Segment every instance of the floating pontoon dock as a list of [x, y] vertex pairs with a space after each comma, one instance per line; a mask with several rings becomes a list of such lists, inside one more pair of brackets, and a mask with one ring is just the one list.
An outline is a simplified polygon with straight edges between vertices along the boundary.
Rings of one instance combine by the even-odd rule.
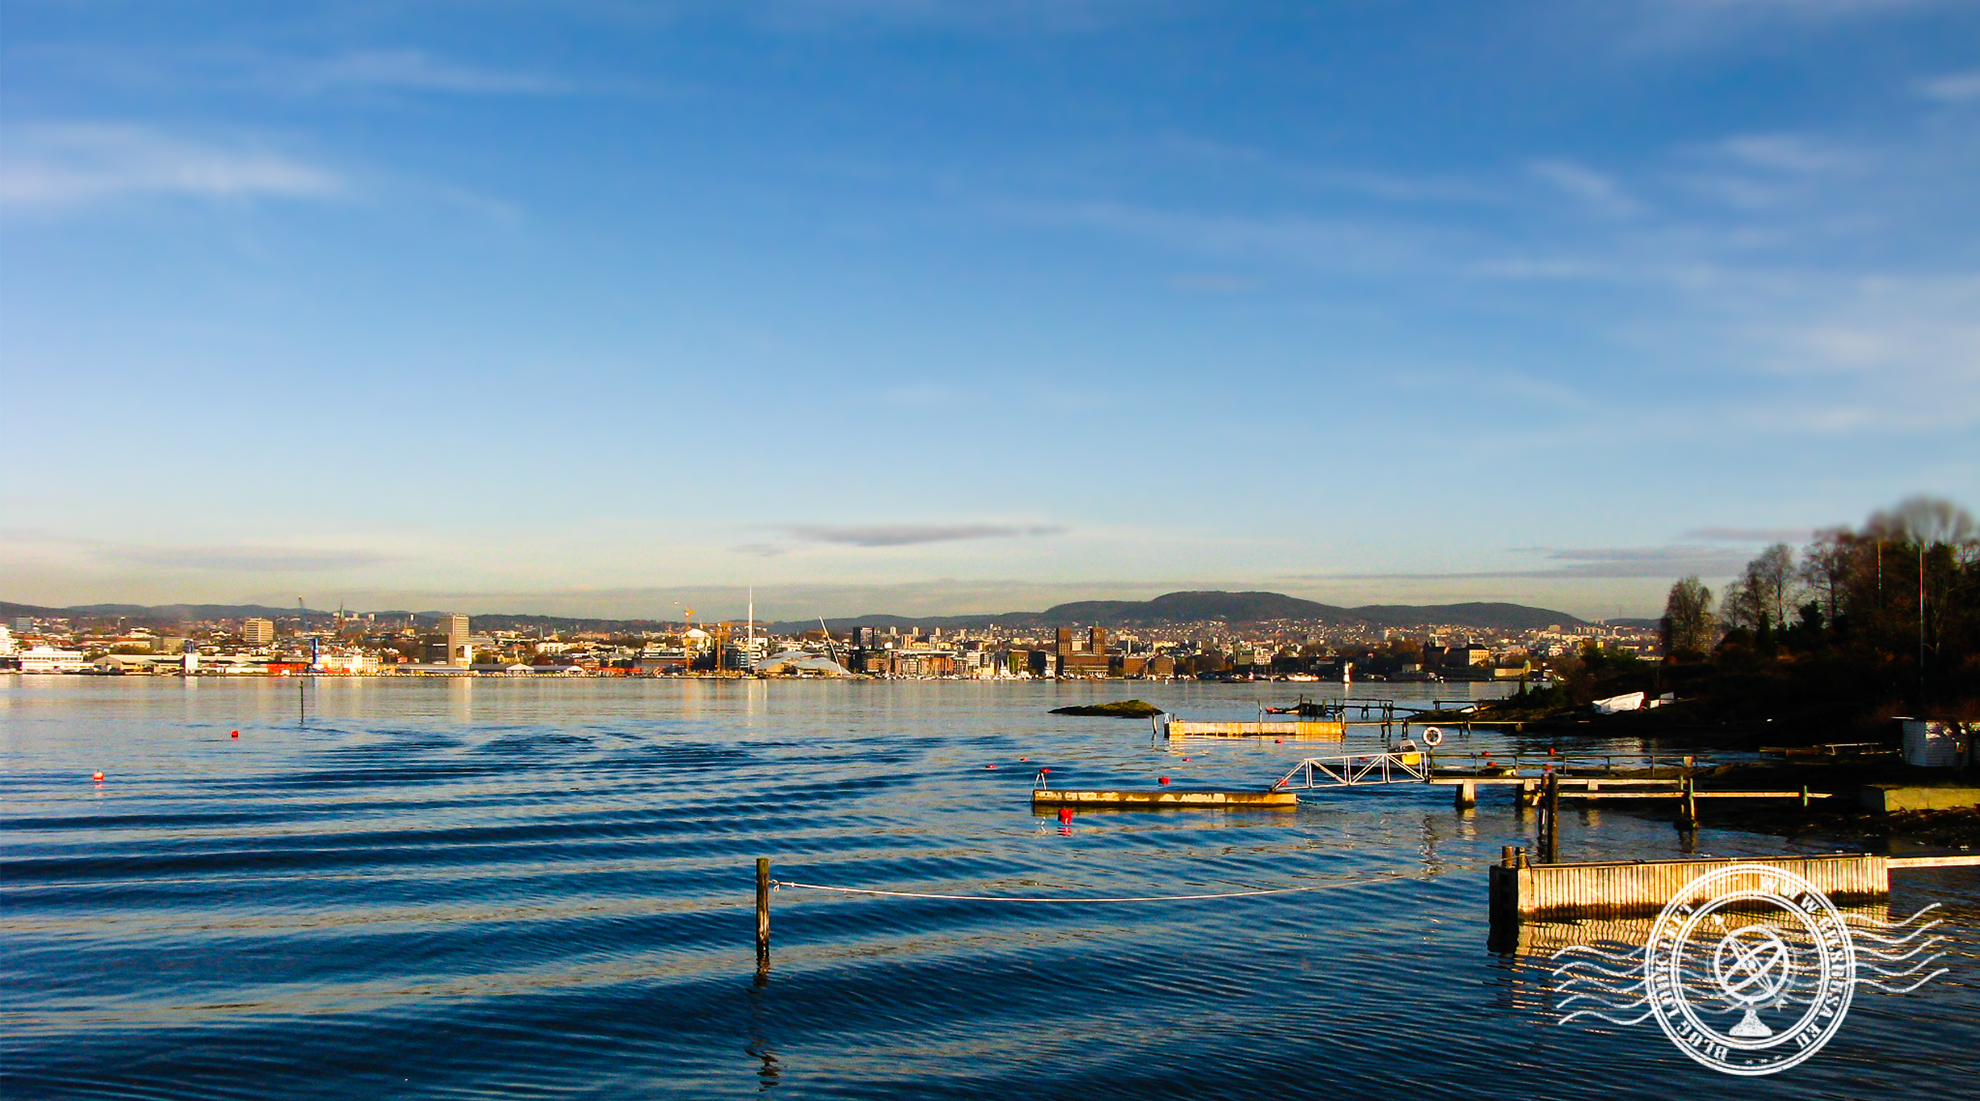
[[1214, 737], [1237, 737], [1270, 736], [1286, 738], [1342, 740], [1345, 736], [1345, 723], [1337, 720], [1317, 720], [1230, 722], [1202, 722], [1182, 721], [1166, 715], [1157, 719], [1157, 731], [1168, 738], [1209, 736]]
[[1070, 807], [1084, 809], [1138, 809], [1241, 808], [1292, 808], [1297, 806], [1297, 796], [1291, 791], [1088, 790], [1041, 789], [1032, 791], [1033, 808]]

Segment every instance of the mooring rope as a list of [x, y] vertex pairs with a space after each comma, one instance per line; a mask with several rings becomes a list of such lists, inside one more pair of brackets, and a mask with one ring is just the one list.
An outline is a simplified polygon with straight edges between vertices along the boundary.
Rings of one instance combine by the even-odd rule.
[[1176, 895], [1098, 898], [1092, 897], [1053, 897], [989, 896], [903, 891], [825, 885], [773, 879], [772, 886], [850, 894], [955, 901], [1024, 903], [1029, 904], [1105, 904], [1228, 899], [1319, 891], [1414, 880], [1423, 877], [1389, 876], [1373, 879], [1282, 888], [1258, 889], [1228, 892]]

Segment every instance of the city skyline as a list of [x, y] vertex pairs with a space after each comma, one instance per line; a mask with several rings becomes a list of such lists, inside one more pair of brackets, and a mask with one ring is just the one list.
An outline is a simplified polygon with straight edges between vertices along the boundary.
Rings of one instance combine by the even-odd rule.
[[268, 603], [661, 618], [756, 597], [766, 617], [1004, 612], [1193, 589], [1268, 590], [1338, 604], [1511, 601], [1597, 618], [1656, 615], [1672, 579], [1699, 573], [1716, 589], [1757, 551], [1925, 492], [1973, 504], [1980, 405], [1980, 10], [1956, 3], [1762, 2], [1331, 5], [853, 2], [506, 5], [463, 20], [451, 5], [51, 4], [14, 0], [0, 54], [0, 327], [15, 472], [0, 487], [0, 599], [33, 604]]

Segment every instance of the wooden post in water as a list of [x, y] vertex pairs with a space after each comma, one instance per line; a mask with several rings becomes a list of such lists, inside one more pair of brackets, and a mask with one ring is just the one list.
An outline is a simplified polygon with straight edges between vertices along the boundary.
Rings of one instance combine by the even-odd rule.
[[1682, 792], [1678, 817], [1678, 825], [1685, 829], [1695, 828], [1698, 822], [1695, 798], [1694, 778], [1687, 774], [1683, 779]]
[[1558, 845], [1559, 837], [1559, 773], [1549, 772], [1546, 783], [1546, 834], [1545, 839], [1546, 863], [1559, 863]]
[[757, 965], [759, 972], [767, 971], [770, 964], [770, 939], [769, 906], [770, 882], [768, 858], [757, 858], [756, 864], [756, 943]]

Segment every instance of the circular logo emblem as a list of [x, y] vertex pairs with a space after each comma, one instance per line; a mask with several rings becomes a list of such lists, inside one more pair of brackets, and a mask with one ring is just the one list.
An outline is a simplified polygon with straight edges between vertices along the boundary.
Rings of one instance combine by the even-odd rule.
[[1835, 1033], [1849, 1009], [1855, 978], [1854, 950], [1844, 917], [1826, 896], [1800, 875], [1763, 865], [1743, 864], [1718, 869], [1692, 881], [1670, 900], [1653, 925], [1645, 955], [1646, 988], [1652, 1013], [1663, 1031], [1687, 1056], [1715, 1070], [1755, 1077], [1792, 1067], [1816, 1053]]

